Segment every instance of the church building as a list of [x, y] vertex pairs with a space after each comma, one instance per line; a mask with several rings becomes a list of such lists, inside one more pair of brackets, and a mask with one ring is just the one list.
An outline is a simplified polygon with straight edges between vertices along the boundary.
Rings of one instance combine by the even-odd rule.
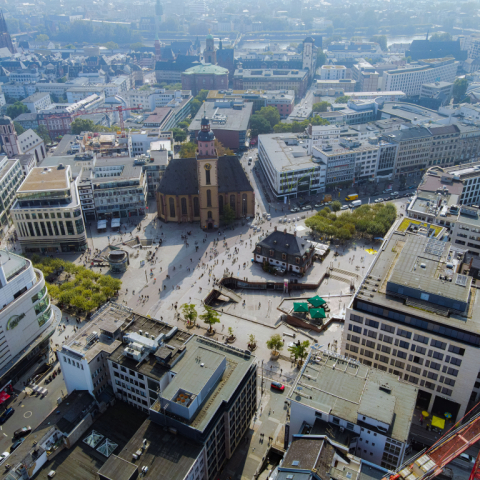
[[157, 193], [157, 205], [158, 217], [164, 221], [181, 223], [192, 222], [200, 222], [201, 229], [210, 230], [218, 228], [221, 224], [226, 205], [229, 205], [235, 214], [235, 218], [240, 219], [254, 216], [255, 208], [255, 202], [254, 191], [240, 162], [236, 156], [226, 156], [218, 157], [214, 143], [215, 137], [208, 118], [203, 118], [201, 122], [201, 129], [198, 135], [198, 145], [195, 158], [180, 159], [175, 158], [170, 161], [160, 183]]

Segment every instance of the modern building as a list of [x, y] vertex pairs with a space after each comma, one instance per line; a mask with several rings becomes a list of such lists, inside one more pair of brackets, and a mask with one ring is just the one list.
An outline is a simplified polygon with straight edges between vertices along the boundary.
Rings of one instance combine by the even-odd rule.
[[375, 69], [370, 63], [366, 61], [362, 61], [362, 62], [354, 64], [351, 69], [352, 75], [352, 79], [356, 81], [356, 87], [358, 91], [363, 92], [373, 92], [377, 91], [379, 82], [379, 73]]
[[4, 374], [17, 362], [23, 357], [26, 351], [33, 356], [34, 351], [29, 349], [36, 347], [36, 341], [52, 324], [54, 317], [42, 272], [34, 268], [30, 260], [6, 250], [0, 250], [0, 302], [2, 306], [0, 318], [1, 332], [0, 336], [2, 347], [0, 354], [0, 374], [2, 385], [6, 384]]
[[290, 403], [290, 419], [286, 426], [286, 435], [293, 442], [293, 435], [301, 432], [305, 423], [316, 428], [316, 432], [334, 437], [341, 444], [347, 445], [350, 453], [364, 460], [379, 465], [393, 471], [402, 464], [408, 442], [411, 423], [418, 392], [417, 388], [400, 379], [397, 375], [369, 367], [352, 358], [350, 351], [346, 351], [346, 356], [313, 347], [288, 396]]
[[30, 253], [45, 253], [78, 252], [84, 251], [87, 247], [87, 239], [80, 201], [77, 189], [77, 181], [72, 179], [71, 167], [60, 164], [56, 167], [36, 167], [32, 169], [16, 192], [16, 200], [11, 210], [12, 217], [23, 252]]
[[292, 234], [285, 231], [278, 231], [275, 225], [274, 231], [263, 239], [256, 243], [254, 254], [254, 261], [263, 265], [266, 264], [280, 269], [286, 272], [295, 272], [304, 275], [312, 265], [315, 252], [314, 246], [307, 240], [301, 237], [297, 237], [296, 232]]
[[418, 66], [407, 68], [401, 68], [384, 72], [383, 77], [382, 89], [391, 91], [394, 90], [401, 90], [408, 96], [413, 96], [420, 95], [422, 89], [422, 85], [438, 81], [449, 82], [454, 82], [459, 64], [460, 63], [451, 58], [439, 58], [430, 60], [421, 60], [417, 62]]
[[[480, 162], [467, 163], [469, 164], [455, 166], [441, 169], [438, 173], [441, 177], [447, 176], [448, 177], [453, 176], [453, 180], [455, 183], [460, 182], [464, 185], [459, 191], [459, 197], [458, 204], [467, 205], [480, 205]], [[430, 175], [436, 173], [432, 172], [428, 172]]]
[[36, 134], [32, 129], [29, 129], [24, 132], [18, 136], [18, 141], [21, 153], [22, 154], [30, 154], [34, 155], [37, 164], [43, 160], [46, 155], [46, 151], [45, 144], [41, 137]]
[[477, 257], [480, 255], [480, 222], [479, 207], [474, 207], [460, 206], [454, 211], [459, 212], [458, 216], [452, 226], [451, 239], [452, 245], [459, 246], [459, 248], [464, 248], [468, 249], [468, 252]]
[[441, 124], [445, 124], [449, 123], [447, 117], [443, 114], [434, 110], [414, 104], [404, 102], [388, 101], [378, 102], [378, 116], [382, 119], [387, 119], [396, 118], [410, 124], [422, 126], [427, 123], [431, 123], [435, 122]]
[[45, 92], [37, 92], [33, 94], [22, 100], [22, 103], [29, 109], [30, 113], [37, 113], [41, 110], [47, 108], [51, 105], [51, 101], [50, 94]]
[[426, 83], [421, 86], [420, 94], [420, 98], [429, 98], [436, 99], [440, 100], [442, 105], [445, 105], [449, 103], [452, 97], [453, 87], [453, 82], [438, 81], [434, 81], [436, 82]]
[[254, 70], [238, 68], [235, 71], [233, 81], [233, 88], [236, 90], [275, 90], [286, 89], [295, 91], [296, 97], [300, 98], [304, 96], [307, 90], [309, 81], [309, 70], [262, 69]]
[[432, 136], [430, 158], [429, 156], [428, 166], [438, 165], [448, 167], [454, 165], [458, 158], [457, 149], [459, 148], [460, 130], [455, 124], [448, 125], [428, 126], [428, 129]]
[[320, 67], [320, 80], [341, 80], [347, 78], [347, 68], [342, 65], [324, 65]]
[[325, 188], [327, 165], [322, 161], [308, 152], [308, 140], [300, 140], [293, 134], [270, 134], [258, 136], [258, 156], [259, 164], [265, 176], [270, 187], [276, 198], [287, 203], [288, 199], [293, 199], [301, 195], [311, 195], [324, 192]]
[[197, 136], [198, 146], [196, 158], [184, 159], [173, 159], [169, 162], [159, 186], [157, 196], [157, 209], [159, 218], [166, 222], [176, 222], [181, 223], [199, 221], [202, 229], [209, 230], [219, 227], [227, 204], [233, 211], [236, 218], [249, 218], [255, 216], [255, 204], [254, 193], [247, 176], [236, 156], [226, 156], [218, 157], [215, 147], [215, 134], [210, 128], [210, 120], [204, 116], [201, 123], [201, 130]]
[[247, 149], [247, 137], [250, 119], [252, 113], [253, 105], [251, 102], [237, 101], [230, 101], [205, 102], [189, 125], [188, 130], [192, 142], [196, 142], [198, 135], [201, 131], [202, 120], [206, 117], [209, 119], [211, 127], [215, 132], [216, 139], [225, 147], [235, 151], [241, 151]]
[[137, 89], [131, 89], [121, 94], [121, 97], [125, 99], [129, 108], [139, 108], [150, 111], [160, 107], [165, 107], [173, 103], [183, 100], [187, 100], [192, 97], [190, 90], [176, 90], [154, 89], [145, 89], [141, 90]]
[[227, 69], [213, 64], [202, 64], [200, 65], [194, 66], [184, 71], [181, 76], [182, 90], [190, 90], [194, 96], [198, 94], [200, 90], [213, 90], [228, 89], [228, 75], [229, 73]]
[[3, 231], [4, 228], [9, 226], [11, 221], [10, 210], [15, 200], [15, 194], [23, 179], [22, 169], [19, 159], [9, 159], [4, 155], [0, 157], [0, 227]]
[[478, 350], [480, 345], [479, 314], [475, 306], [475, 290], [472, 286], [472, 278], [459, 272], [467, 249], [432, 237], [429, 224], [418, 227], [418, 223], [405, 231], [395, 231], [386, 239], [347, 309], [343, 334], [341, 352], [368, 366], [391, 373], [418, 388], [415, 404], [419, 414], [423, 410], [443, 418], [445, 412], [451, 413], [453, 422], [460, 418], [478, 401], [479, 389], [478, 377], [480, 369]]
[[[198, 478], [213, 479], [224, 464], [233, 454], [249, 426], [257, 407], [256, 366], [255, 358], [249, 352], [180, 330], [164, 322], [135, 313], [130, 309], [110, 302], [100, 309], [89, 323], [62, 347], [57, 353], [65, 379], [68, 393], [77, 390], [87, 390], [96, 397], [107, 388], [112, 388], [117, 398], [149, 414], [152, 423], [169, 429], [181, 438], [185, 438], [201, 447], [195, 454], [194, 473], [200, 469], [200, 475], [181, 477], [194, 480]], [[179, 478], [170, 474], [169, 478]]]

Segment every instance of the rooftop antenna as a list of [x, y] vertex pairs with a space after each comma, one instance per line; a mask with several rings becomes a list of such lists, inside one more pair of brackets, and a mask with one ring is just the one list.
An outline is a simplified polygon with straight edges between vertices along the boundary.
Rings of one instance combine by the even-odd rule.
[[428, 42], [429, 38], [428, 39], [429, 36], [429, 29], [427, 29], [426, 39]]

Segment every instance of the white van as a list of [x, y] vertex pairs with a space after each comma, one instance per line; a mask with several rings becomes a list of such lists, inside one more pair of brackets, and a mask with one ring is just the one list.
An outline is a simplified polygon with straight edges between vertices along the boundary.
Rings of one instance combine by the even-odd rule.
[[383, 193], [384, 194], [385, 194], [389, 193], [393, 191], [393, 188], [388, 188], [384, 190]]

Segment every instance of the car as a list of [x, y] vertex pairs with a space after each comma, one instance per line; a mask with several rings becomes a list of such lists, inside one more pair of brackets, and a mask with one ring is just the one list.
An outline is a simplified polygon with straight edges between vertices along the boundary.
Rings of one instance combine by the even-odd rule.
[[384, 201], [383, 198], [379, 198], [375, 200], [374, 203], [380, 203]]
[[25, 440], [25, 437], [24, 437], [17, 440], [11, 445], [10, 449], [10, 453], [11, 453], [17, 449]]
[[470, 455], [465, 453], [461, 453], [458, 458], [461, 460], [462, 460], [469, 463], [475, 463], [475, 459], [474, 457]]
[[13, 408], [7, 408], [1, 416], [0, 414], [0, 424], [2, 425], [12, 416], [15, 411]]
[[316, 208], [320, 208], [324, 207], [324, 204], [315, 204], [314, 207]]
[[390, 194], [393, 196], [394, 195], [399, 195], [399, 193], [400, 192], [396, 191]]
[[305, 205], [307, 206], [303, 206], [301, 209], [302, 211], [306, 211], [311, 209], [310, 205]]
[[0, 456], [0, 465], [4, 463], [6, 459], [10, 456], [10, 453], [8, 452], [3, 452]]
[[19, 429], [14, 432], [13, 437], [15, 439], [29, 435], [31, 433], [32, 429], [30, 426], [26, 426]]
[[340, 210], [348, 210], [349, 208], [349, 206], [347, 205], [343, 205]]
[[295, 213], [299, 211], [300, 210], [296, 207], [294, 207], [290, 209], [291, 214], [292, 213]]
[[281, 391], [282, 393], [285, 389], [285, 386], [282, 384], [278, 382], [273, 381], [272, 383], [271, 381], [271, 388], [277, 390]]
[[324, 206], [328, 206], [332, 204], [332, 201], [328, 201], [323, 204]]

